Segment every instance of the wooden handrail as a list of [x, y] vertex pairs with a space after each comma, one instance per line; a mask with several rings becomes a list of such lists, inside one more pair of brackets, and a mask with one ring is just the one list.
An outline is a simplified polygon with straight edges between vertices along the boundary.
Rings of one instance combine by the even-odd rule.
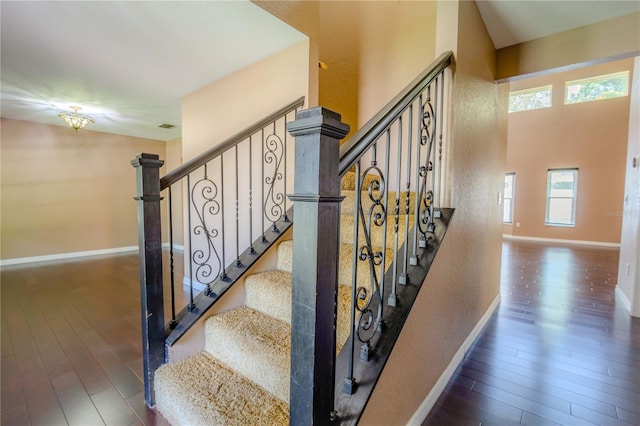
[[408, 85], [395, 97], [389, 102], [373, 117], [343, 144], [340, 148], [340, 156], [339, 175], [343, 176], [370, 147], [378, 138], [393, 122], [402, 111], [407, 108], [413, 99], [420, 93], [446, 68], [451, 64], [453, 55], [452, 51], [447, 51], [440, 56]]
[[197, 169], [249, 137], [266, 126], [287, 113], [303, 106], [306, 98], [303, 96], [288, 104], [273, 113], [225, 140], [220, 144], [206, 151], [181, 165], [168, 173], [160, 179], [161, 190], [165, 189]]

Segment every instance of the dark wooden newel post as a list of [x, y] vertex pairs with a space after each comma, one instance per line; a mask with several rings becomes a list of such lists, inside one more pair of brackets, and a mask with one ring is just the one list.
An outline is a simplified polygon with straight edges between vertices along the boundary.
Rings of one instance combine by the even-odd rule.
[[153, 388], [154, 373], [165, 361], [165, 347], [163, 297], [162, 255], [160, 195], [160, 188], [159, 169], [164, 163], [158, 155], [142, 153], [137, 155], [131, 163], [136, 169], [137, 181], [137, 202], [140, 268], [140, 287], [143, 355], [143, 368], [146, 404], [152, 408], [155, 404]]
[[338, 173], [340, 140], [349, 132], [349, 126], [341, 122], [341, 115], [319, 107], [299, 112], [295, 121], [288, 124], [288, 130], [295, 138], [295, 173], [294, 194], [289, 196], [294, 203], [293, 275], [292, 308], [290, 425], [326, 424], [330, 422], [334, 405], [337, 288], [341, 191]]

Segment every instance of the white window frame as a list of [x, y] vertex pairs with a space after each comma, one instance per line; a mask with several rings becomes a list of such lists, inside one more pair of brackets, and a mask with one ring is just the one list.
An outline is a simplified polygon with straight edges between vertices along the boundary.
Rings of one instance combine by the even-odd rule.
[[[515, 172], [510, 172], [505, 174], [505, 188], [503, 191], [503, 223], [508, 224], [513, 224], [513, 203], [515, 192]], [[508, 177], [511, 177], [511, 196], [509, 197], [507, 196], [506, 185]], [[507, 203], [507, 200], [509, 200], [509, 205], [508, 220], [505, 220]]]
[[[562, 169], [548, 169], [547, 180], [546, 208], [545, 217], [545, 223], [547, 226], [568, 227], [575, 227], [576, 221], [576, 213], [578, 186], [578, 168], [564, 168]], [[573, 191], [571, 196], [551, 196], [551, 187], [552, 175], [555, 173], [571, 173], [574, 175], [573, 180]], [[571, 219], [570, 223], [558, 222], [553, 222], [549, 216], [550, 212], [551, 202], [554, 199], [571, 199]]]
[[[508, 113], [513, 113], [518, 112], [529, 111], [539, 109], [549, 108], [552, 106], [553, 98], [553, 89], [552, 85], [546, 85], [533, 88], [509, 92], [509, 100]], [[532, 94], [538, 92], [544, 92], [549, 91], [549, 105], [540, 106], [515, 110], [511, 110], [511, 98], [515, 96], [522, 95]]]
[[[582, 79], [565, 82], [564, 104], [567, 105], [589, 102], [628, 96], [629, 90], [629, 71], [619, 72], [591, 77]], [[614, 96], [602, 98], [579, 100], [572, 102], [568, 102], [570, 88], [574, 86], [596, 81], [613, 79], [619, 77], [624, 77], [625, 82], [624, 89], [624, 93]]]

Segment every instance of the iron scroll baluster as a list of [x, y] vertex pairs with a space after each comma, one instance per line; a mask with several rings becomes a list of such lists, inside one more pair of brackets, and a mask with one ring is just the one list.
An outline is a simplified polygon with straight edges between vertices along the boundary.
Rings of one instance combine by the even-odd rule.
[[215, 242], [219, 235], [219, 231], [212, 223], [222, 211], [219, 199], [219, 193], [218, 186], [208, 176], [206, 164], [204, 170], [204, 176], [195, 183], [191, 189], [191, 201], [199, 222], [193, 228], [191, 234], [202, 238], [205, 248], [199, 248], [192, 252], [192, 261], [195, 266], [195, 280], [199, 283], [206, 285], [209, 292], [211, 291], [210, 286], [221, 273], [222, 269], [222, 260], [216, 248]]

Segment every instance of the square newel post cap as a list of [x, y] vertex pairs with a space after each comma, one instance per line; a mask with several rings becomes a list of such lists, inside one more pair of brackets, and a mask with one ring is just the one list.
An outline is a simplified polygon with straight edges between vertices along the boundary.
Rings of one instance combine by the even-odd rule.
[[160, 160], [159, 155], [155, 154], [145, 153], [139, 153], [131, 162], [132, 167], [155, 167], [159, 168], [164, 164], [164, 160]]
[[310, 109], [304, 110], [297, 113], [295, 121], [288, 123], [287, 129], [291, 135], [296, 136], [306, 135], [319, 133], [326, 136], [332, 137], [339, 140], [343, 139], [350, 130], [350, 125], [341, 122], [341, 115], [323, 107], [316, 107]]

